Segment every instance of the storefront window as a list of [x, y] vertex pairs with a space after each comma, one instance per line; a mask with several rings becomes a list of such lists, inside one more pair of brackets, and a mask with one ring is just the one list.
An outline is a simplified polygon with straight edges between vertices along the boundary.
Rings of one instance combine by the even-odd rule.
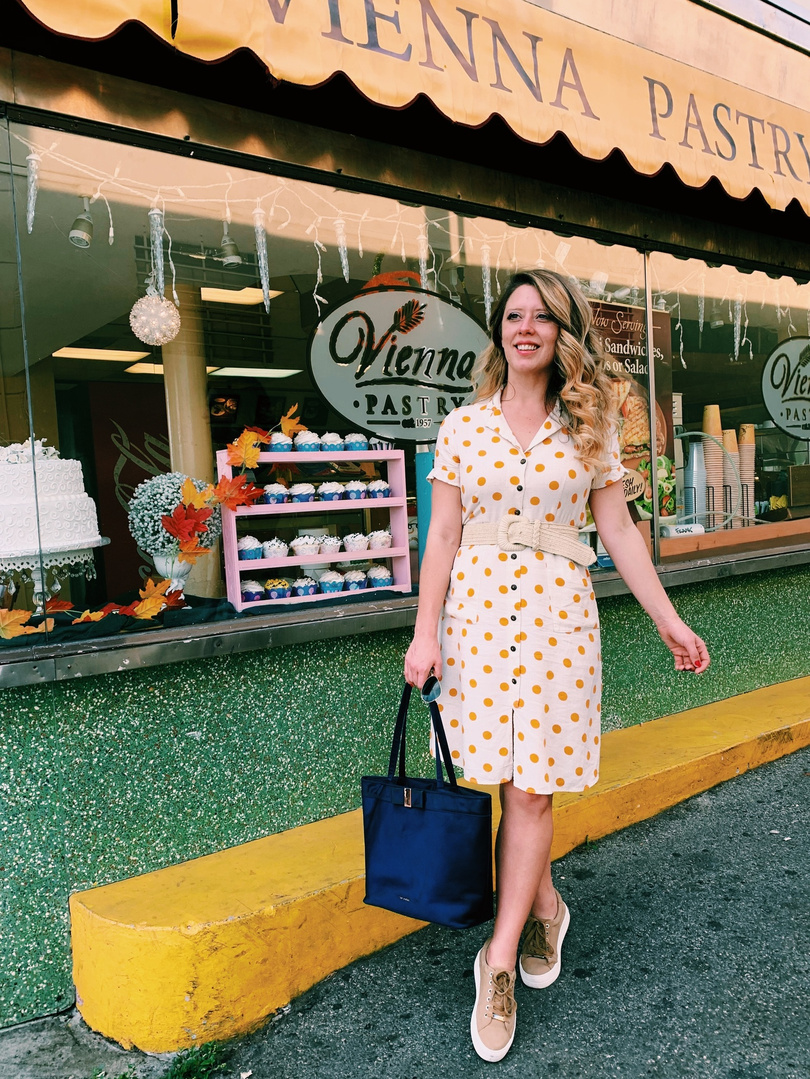
[[810, 434], [810, 381], [803, 376], [808, 364], [810, 287], [789, 277], [778, 277], [654, 253], [650, 261], [654, 307], [666, 312], [671, 326], [671, 384], [657, 386], [659, 406], [674, 422], [676, 475], [675, 504], [661, 505], [661, 560], [668, 563], [692, 557], [732, 556], [767, 548], [806, 545], [810, 512], [810, 473], [808, 449]]
[[[13, 125], [10, 132], [21, 256], [32, 427], [3, 413], [0, 443], [7, 446], [35, 438], [36, 492], [28, 463], [19, 484], [35, 497], [47, 571], [35, 594], [24, 573], [3, 578], [17, 587], [14, 604], [32, 611], [47, 604], [55, 641], [293, 611], [304, 617], [321, 603], [367, 602], [374, 586], [407, 595], [419, 581], [416, 539], [425, 505], [416, 498], [419, 448], [430, 449], [443, 415], [469, 397], [471, 360], [484, 343], [486, 316], [513, 269], [540, 266], [562, 271], [585, 287], [612, 358], [625, 418], [623, 456], [649, 481], [651, 465], [643, 256], [633, 250], [395, 200], [62, 133]], [[6, 396], [23, 370], [22, 351], [4, 354]], [[231, 516], [234, 488], [259, 488]], [[664, 312], [654, 332], [665, 359], [669, 340]], [[637, 517], [651, 517], [650, 499], [637, 490]], [[304, 429], [326, 440], [308, 451]], [[315, 495], [314, 501], [291, 502], [296, 489]], [[13, 237], [10, 213], [1, 223], [11, 248]], [[149, 318], [163, 314], [169, 322], [150, 329]], [[295, 581], [313, 582], [296, 596]], [[599, 546], [600, 566], [610, 565]]]

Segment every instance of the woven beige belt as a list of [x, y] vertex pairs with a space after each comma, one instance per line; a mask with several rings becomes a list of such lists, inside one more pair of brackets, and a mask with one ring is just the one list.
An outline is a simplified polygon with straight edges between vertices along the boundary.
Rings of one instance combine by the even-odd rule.
[[588, 566], [596, 561], [596, 554], [590, 547], [580, 541], [576, 527], [538, 521], [512, 514], [504, 514], [498, 522], [465, 524], [462, 531], [461, 545], [476, 544], [494, 544], [504, 551], [539, 550], [547, 553], [560, 555], [580, 565]]

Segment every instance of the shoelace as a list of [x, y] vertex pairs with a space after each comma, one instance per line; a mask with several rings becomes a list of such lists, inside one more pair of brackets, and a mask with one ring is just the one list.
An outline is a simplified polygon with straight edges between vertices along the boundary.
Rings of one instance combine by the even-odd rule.
[[551, 957], [553, 953], [546, 934], [546, 927], [544, 923], [531, 917], [524, 941], [523, 949], [524, 953], [530, 956], [547, 959]]
[[515, 1009], [516, 1004], [513, 989], [514, 978], [510, 976], [509, 972], [504, 970], [499, 972], [492, 977], [492, 1012], [493, 1018], [505, 1021], [511, 1017]]

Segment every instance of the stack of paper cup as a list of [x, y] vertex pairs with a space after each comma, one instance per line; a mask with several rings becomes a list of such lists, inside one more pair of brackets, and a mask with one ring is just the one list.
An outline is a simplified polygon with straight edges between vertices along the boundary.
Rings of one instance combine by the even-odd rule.
[[739, 457], [736, 433], [733, 429], [723, 430], [723, 447], [724, 451], [723, 464], [724, 510], [725, 514], [733, 514], [732, 519], [726, 523], [725, 528], [738, 528], [742, 526], [742, 521], [740, 515], [742, 511], [742, 492], [739, 477]]
[[742, 522], [745, 526], [754, 524], [751, 518], [755, 517], [755, 480], [754, 476], [755, 466], [755, 424], [741, 424], [738, 431], [738, 439], [740, 478], [742, 486], [742, 515], [748, 519]]
[[707, 504], [706, 529], [717, 528], [722, 520], [723, 508], [723, 463], [722, 430], [719, 405], [713, 404], [704, 406], [703, 421], [703, 433], [708, 437], [704, 439], [704, 461], [706, 472], [706, 500]]

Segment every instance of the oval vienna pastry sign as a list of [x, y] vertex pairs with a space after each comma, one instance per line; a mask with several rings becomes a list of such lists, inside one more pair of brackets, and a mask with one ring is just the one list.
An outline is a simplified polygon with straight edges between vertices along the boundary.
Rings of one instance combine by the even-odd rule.
[[434, 441], [442, 418], [466, 400], [472, 389], [470, 378], [476, 356], [488, 344], [488, 336], [478, 321], [457, 304], [435, 294], [415, 288], [401, 289], [385, 288], [363, 292], [332, 310], [317, 326], [310, 340], [308, 359], [312, 378], [329, 403], [352, 424], [389, 440]]
[[767, 358], [762, 375], [762, 391], [763, 401], [769, 414], [778, 427], [794, 438], [806, 440], [810, 438], [810, 337], [795, 337], [781, 342]]

